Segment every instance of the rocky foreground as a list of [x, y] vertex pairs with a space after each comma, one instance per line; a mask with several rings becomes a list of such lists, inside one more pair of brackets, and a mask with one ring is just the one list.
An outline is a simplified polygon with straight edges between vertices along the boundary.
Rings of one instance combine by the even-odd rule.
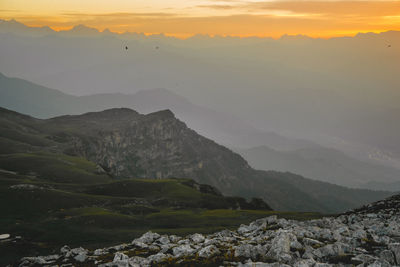
[[59, 266], [181, 266], [207, 265], [212, 266], [365, 266], [400, 266], [400, 194], [382, 201], [377, 202], [335, 217], [326, 217], [322, 219], [307, 221], [298, 221], [282, 219], [273, 216], [257, 220], [248, 225], [242, 225], [235, 231], [224, 230], [210, 235], [195, 234], [184, 237], [161, 235], [149, 232], [127, 244], [90, 251], [83, 248], [77, 248], [71, 249], [66, 246], [62, 248], [59, 254], [46, 256], [22, 258], [18, 266], [36, 266], [40, 265]]

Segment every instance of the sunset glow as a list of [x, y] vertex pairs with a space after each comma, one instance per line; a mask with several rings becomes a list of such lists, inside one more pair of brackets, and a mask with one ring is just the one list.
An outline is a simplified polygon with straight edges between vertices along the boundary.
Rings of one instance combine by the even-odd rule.
[[55, 1], [47, 0], [28, 1], [20, 0], [1, 0], [0, 5], [0, 19], [14, 19], [30, 26], [49, 26], [55, 30], [63, 30], [68, 29], [78, 24], [83, 24], [102, 30], [107, 28], [115, 32], [126, 32], [161, 33], [181, 37], [185, 37], [197, 34], [245, 36], [265, 36], [278, 37], [284, 34], [303, 34], [315, 37], [325, 37], [349, 35], [353, 35], [359, 32], [380, 32], [390, 30], [400, 30], [400, 1], [289, 1], [203, 0], [180, 1], [176, 0], [163, 1], [159, 0], [137, 1], [120, 0], [112, 1], [103, 0], [97, 1], [90, 0], [86, 1], [66, 0]]

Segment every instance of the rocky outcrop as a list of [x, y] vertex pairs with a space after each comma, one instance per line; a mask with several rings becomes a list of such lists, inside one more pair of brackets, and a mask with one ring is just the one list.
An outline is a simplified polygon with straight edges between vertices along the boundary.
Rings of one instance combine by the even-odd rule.
[[400, 214], [400, 205], [398, 204], [400, 201], [400, 194], [389, 197], [389, 198], [369, 204], [363, 206], [359, 208], [347, 212], [347, 214], [356, 213], [360, 214], [375, 213], [385, 213], [389, 215], [396, 215]]
[[61, 148], [65, 153], [84, 157], [98, 164], [105, 171], [116, 178], [154, 178], [158, 179], [174, 177], [194, 179], [198, 182], [211, 185], [220, 189], [224, 187], [226, 193], [233, 184], [242, 184], [241, 180], [250, 175], [251, 169], [247, 162], [238, 155], [208, 139], [199, 135], [177, 119], [169, 109], [144, 115], [132, 110], [122, 108], [84, 114], [77, 116], [64, 116], [52, 119], [46, 121], [46, 127], [53, 133], [48, 137], [52, 140], [62, 140]]
[[[95, 174], [107, 174], [114, 178], [151, 178], [155, 179], [172, 178], [190, 178], [201, 184], [206, 184], [213, 187], [201, 186], [199, 191], [219, 194], [212, 187], [216, 188], [225, 195], [245, 197], [249, 199], [253, 197], [261, 198], [275, 210], [306, 211], [314, 211], [326, 213], [338, 213], [388, 196], [392, 193], [374, 191], [350, 189], [308, 179], [289, 173], [258, 171], [251, 168], [241, 156], [190, 129], [169, 110], [165, 110], [145, 115], [126, 108], [119, 108], [73, 116], [63, 116], [45, 120], [39, 120], [0, 108], [0, 136], [11, 144], [3, 147], [13, 147], [14, 151], [9, 149], [5, 153], [31, 153], [35, 151], [65, 154], [84, 158], [97, 164]], [[18, 168], [8, 168], [9, 164], [5, 164], [0, 167], [9, 171], [18, 171]], [[253, 205], [264, 205], [258, 200], [254, 200]], [[41, 177], [39, 173], [33, 176]]]
[[210, 235], [195, 234], [184, 237], [170, 236], [149, 232], [127, 244], [89, 251], [82, 248], [72, 249], [63, 246], [60, 254], [43, 257], [33, 257], [21, 259], [20, 266], [32, 266], [39, 264], [57, 264], [61, 266], [79, 265], [92, 266], [167, 266], [176, 265], [187, 266], [196, 265], [253, 266], [391, 266], [400, 266], [400, 214], [387, 211], [398, 211], [400, 207], [400, 195], [386, 200], [371, 204], [363, 208], [334, 217], [326, 217], [318, 220], [304, 221], [287, 220], [273, 216], [257, 220], [247, 225], [242, 225], [235, 231], [225, 230]]

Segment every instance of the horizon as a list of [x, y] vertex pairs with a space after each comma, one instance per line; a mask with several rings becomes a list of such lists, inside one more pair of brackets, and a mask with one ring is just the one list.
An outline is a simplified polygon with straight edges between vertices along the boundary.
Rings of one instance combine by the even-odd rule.
[[329, 1], [325, 0], [315, 1], [237, 1], [195, 0], [186, 2], [178, 1], [164, 1], [154, 0], [148, 1], [144, 4], [130, 1], [119, 0], [111, 5], [106, 1], [86, 1], [82, 4], [78, 1], [60, 1], [56, 3], [46, 0], [32, 2], [21, 0], [14, 1], [4, 0], [0, 6], [0, 18], [7, 19], [14, 19], [27, 25], [36, 27], [47, 26], [57, 31], [70, 29], [75, 25], [83, 24], [101, 31], [108, 29], [116, 33], [131, 32], [139, 32], [148, 34], [163, 34], [180, 38], [187, 38], [196, 34], [248, 37], [253, 36], [278, 38], [284, 35], [304, 35], [316, 38], [326, 38], [342, 36], [351, 36], [358, 33], [371, 32], [377, 33], [393, 30], [400, 30], [400, 3], [396, 1]]
[[363, 35], [374, 34], [378, 35], [386, 33], [394, 32], [398, 33], [400, 30], [396, 30], [372, 31], [362, 31], [353, 33], [348, 35], [328, 36], [324, 37], [320, 37], [303, 34], [292, 34], [284, 33], [281, 35], [276, 37], [270, 36], [259, 36], [255, 35], [243, 36], [234, 35], [206, 34], [199, 33], [190, 35], [183, 36], [171, 35], [162, 32], [158, 33], [150, 33], [130, 31], [119, 32], [117, 31], [113, 31], [108, 28], [100, 29], [89, 25], [83, 24], [76, 24], [72, 25], [67, 28], [63, 29], [57, 29], [48, 25], [32, 25], [26, 24], [14, 18], [10, 18], [9, 20], [0, 19], [0, 21], [11, 23], [16, 23], [21, 24], [32, 29], [48, 28], [57, 33], [69, 32], [73, 30], [82, 26], [86, 28], [96, 30], [100, 34], [108, 33], [118, 35], [132, 34], [141, 35], [148, 37], [160, 36], [182, 40], [186, 40], [197, 37], [218, 38], [224, 38], [247, 39], [265, 39], [280, 40], [289, 37], [305, 38], [317, 40], [319, 39], [324, 40], [339, 38], [347, 38], [345, 37], [353, 38], [359, 35]]

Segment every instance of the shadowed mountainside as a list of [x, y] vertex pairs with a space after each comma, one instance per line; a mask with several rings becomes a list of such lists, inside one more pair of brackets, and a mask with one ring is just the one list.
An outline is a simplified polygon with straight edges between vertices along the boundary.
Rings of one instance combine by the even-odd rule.
[[[70, 30], [57, 32], [45, 27], [40, 28], [28, 27], [18, 22], [0, 20], [0, 72], [10, 76], [22, 78], [75, 95], [122, 92], [130, 95], [141, 89], [168, 88], [198, 104], [242, 118], [249, 124], [264, 131], [273, 131], [299, 139], [305, 139], [340, 150], [366, 160], [372, 160], [396, 167], [400, 167], [400, 150], [398, 139], [400, 135], [399, 110], [399, 61], [400, 32], [394, 31], [379, 33], [361, 33], [351, 37], [323, 39], [300, 36], [284, 36], [277, 40], [269, 38], [244, 38], [196, 36], [185, 40], [159, 35], [148, 36], [134, 33], [114, 34], [107, 31], [101, 32], [83, 25], [79, 25]], [[266, 143], [250, 144], [250, 146], [266, 145], [275, 148]], [[129, 51], [123, 48], [129, 45]]]
[[350, 157], [341, 152], [331, 149], [320, 147], [305, 148], [291, 151], [279, 151], [263, 146], [246, 149], [235, 149], [235, 151], [244, 157], [254, 169], [265, 170], [288, 171], [321, 181], [328, 182], [344, 186], [359, 188], [365, 188], [375, 190], [379, 190], [400, 191], [400, 170], [384, 166], [376, 165], [358, 160]]
[[73, 96], [20, 79], [6, 77], [0, 73], [0, 106], [40, 118], [46, 118], [68, 114], [74, 115], [92, 111], [99, 111], [113, 107], [128, 107], [143, 113], [149, 113], [164, 109], [171, 109], [178, 119], [187, 122], [188, 127], [218, 143], [234, 147], [239, 144], [243, 147], [263, 145], [263, 147], [237, 150], [254, 168], [264, 170], [289, 171], [314, 179], [345, 186], [395, 191], [400, 188], [394, 183], [400, 178], [400, 172], [396, 169], [360, 161], [332, 148], [325, 148], [308, 141], [287, 138], [272, 132], [263, 132], [252, 127], [245, 122], [231, 115], [209, 109], [193, 104], [185, 98], [165, 89], [143, 90], [131, 95], [119, 94], [104, 94], [85, 96]]
[[287, 138], [272, 132], [264, 132], [256, 129], [245, 122], [234, 116], [196, 105], [185, 98], [167, 89], [152, 89], [139, 91], [134, 94], [123, 94], [119, 93], [109, 94], [100, 94], [84, 96], [76, 96], [65, 94], [60, 91], [35, 84], [22, 79], [7, 77], [0, 73], [0, 106], [9, 109], [43, 119], [67, 114], [72, 115], [103, 110], [116, 107], [124, 107], [131, 108], [145, 114], [169, 108], [181, 120], [187, 122], [188, 126], [203, 135], [220, 143], [235, 145], [240, 144], [245, 147], [263, 144], [279, 150], [288, 150], [316, 146], [313, 142]]
[[[258, 171], [252, 169], [242, 157], [228, 149], [198, 134], [176, 118], [172, 112], [168, 110], [143, 115], [129, 109], [113, 109], [74, 116], [63, 116], [45, 120], [37, 119], [1, 108], [0, 134], [3, 154], [22, 152], [26, 153], [39, 152], [47, 152], [65, 154], [76, 157], [82, 157], [99, 165], [107, 173], [116, 178], [127, 178], [131, 177], [156, 178], [184, 177], [217, 187], [223, 194], [247, 197], [262, 197], [272, 208], [280, 210], [338, 212], [388, 196], [391, 193], [374, 191], [350, 189], [326, 183], [310, 180], [297, 175], [286, 173]], [[13, 169], [6, 163], [1, 167], [10, 171], [18, 171], [18, 165]]]

